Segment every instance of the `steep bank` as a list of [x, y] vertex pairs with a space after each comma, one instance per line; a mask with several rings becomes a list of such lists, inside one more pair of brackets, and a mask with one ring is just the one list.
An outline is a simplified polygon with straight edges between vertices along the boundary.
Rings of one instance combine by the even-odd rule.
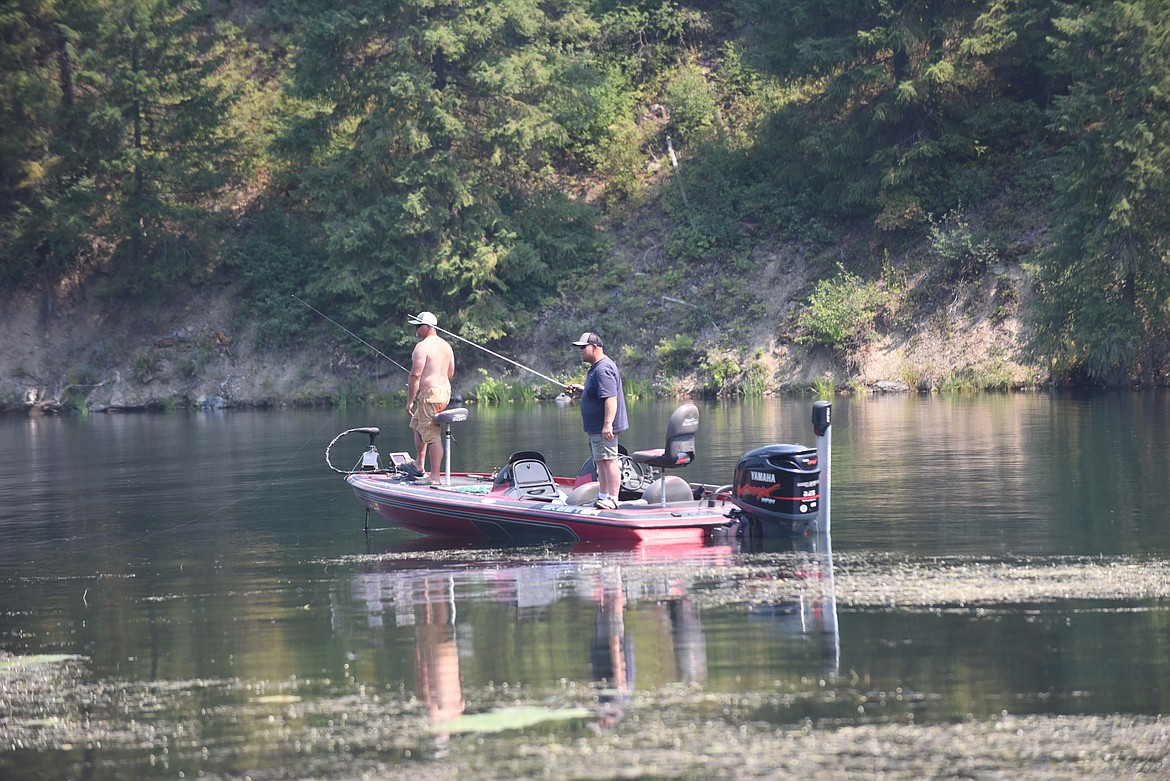
[[9, 300], [0, 319], [0, 411], [53, 411], [63, 408], [93, 411], [148, 410], [202, 406], [262, 406], [335, 402], [338, 386], [351, 370], [323, 340], [290, 354], [276, 354], [256, 348], [250, 327], [239, 325], [231, 287], [195, 287], [165, 303], [140, 308], [128, 301], [101, 301], [87, 288], [19, 295]]
[[1004, 258], [965, 278], [941, 278], [926, 239], [903, 248], [897, 257], [886, 253], [885, 264], [893, 281], [880, 289], [883, 296], [872, 334], [851, 349], [837, 350], [811, 344], [799, 320], [819, 279], [841, 273], [841, 258], [877, 255], [866, 235], [819, 251], [782, 243], [759, 245], [748, 257], [730, 267], [690, 265], [684, 271], [663, 256], [664, 231], [640, 225], [637, 231], [620, 237], [612, 256], [594, 278], [575, 279], [558, 306], [543, 313], [532, 333], [515, 341], [520, 360], [537, 362], [588, 327], [595, 329], [614, 344], [606, 350], [617, 359], [625, 374], [651, 383], [658, 393], [693, 395], [746, 391], [772, 393], [807, 389], [814, 384], [870, 391], [1036, 387], [1048, 381], [1047, 371], [1025, 357], [1022, 349], [1027, 337], [1023, 316], [1031, 295], [1031, 284], [1017, 257]]
[[[1020, 358], [1020, 308], [1027, 295], [1027, 280], [1018, 265], [1001, 265], [935, 299], [929, 278], [907, 279], [919, 305], [880, 327], [877, 338], [846, 355], [804, 346], [795, 339], [794, 314], [810, 293], [810, 260], [791, 248], [764, 249], [754, 255], [750, 283], [738, 293], [709, 270], [670, 285], [654, 258], [652, 237], [642, 236], [622, 242], [611, 262], [618, 270], [613, 278], [578, 280], [559, 305], [536, 315], [534, 327], [493, 349], [543, 373], [566, 378], [581, 370], [566, 342], [588, 327], [604, 332], [626, 376], [667, 395], [699, 395], [730, 387], [750, 368], [756, 377], [755, 391], [773, 393], [806, 388], [818, 381], [861, 390], [921, 390], [962, 384], [987, 385], [989, 377], [1006, 387], [1032, 386], [1046, 381], [1043, 371]], [[327, 404], [402, 391], [405, 373], [385, 360], [362, 358], [350, 338], [325, 323], [297, 348], [278, 353], [258, 348], [252, 326], [239, 317], [232, 287], [209, 285], [192, 288], [164, 303], [101, 300], [86, 286], [10, 296], [0, 315], [0, 411], [11, 413], [82, 409], [100, 411]], [[530, 378], [510, 365], [459, 343], [456, 391], [465, 398], [485, 376]]]

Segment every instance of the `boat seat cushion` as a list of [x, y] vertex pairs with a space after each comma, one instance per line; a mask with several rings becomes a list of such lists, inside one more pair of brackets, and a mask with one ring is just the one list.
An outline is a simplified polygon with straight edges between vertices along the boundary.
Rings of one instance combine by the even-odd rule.
[[656, 480], [644, 489], [642, 496], [650, 505], [660, 504], [662, 498], [663, 484], [665, 482], [666, 502], [687, 502], [694, 501], [694, 496], [690, 485], [680, 477], [673, 475], [666, 475], [665, 480], [661, 478]]
[[595, 481], [591, 481], [575, 486], [568, 496], [567, 504], [581, 506], [593, 506], [598, 497], [599, 491], [599, 483]]
[[521, 459], [510, 464], [510, 471], [511, 485], [505, 492], [505, 496], [513, 498], [536, 498], [541, 497], [556, 498], [562, 496], [547, 465], [542, 460], [528, 459]]
[[688, 451], [684, 450], [675, 452], [668, 457], [664, 449], [660, 449], [641, 451], [636, 451], [631, 455], [632, 461], [662, 468], [676, 468], [688, 465], [693, 460], [693, 442], [688, 444], [692, 449]]

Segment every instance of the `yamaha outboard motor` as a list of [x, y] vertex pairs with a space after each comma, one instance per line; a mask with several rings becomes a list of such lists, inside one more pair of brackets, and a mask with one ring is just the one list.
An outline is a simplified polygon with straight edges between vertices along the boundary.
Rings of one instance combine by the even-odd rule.
[[820, 497], [820, 473], [817, 450], [798, 445], [786, 444], [773, 444], [753, 450], [742, 456], [735, 469], [732, 501], [752, 523], [753, 531], [757, 530], [766, 536], [785, 535], [804, 536], [814, 529], [818, 516]]

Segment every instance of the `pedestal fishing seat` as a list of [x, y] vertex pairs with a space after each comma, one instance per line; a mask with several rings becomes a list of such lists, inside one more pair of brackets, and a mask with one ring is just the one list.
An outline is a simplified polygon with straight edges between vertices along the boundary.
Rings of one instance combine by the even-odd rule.
[[444, 428], [444, 434], [446, 442], [445, 453], [445, 473], [442, 479], [444, 485], [450, 485], [452, 436], [451, 429], [452, 423], [467, 421], [469, 411], [465, 408], [450, 408], [435, 415], [433, 419], [439, 426]]
[[508, 488], [504, 492], [504, 496], [509, 498], [532, 499], [550, 501], [563, 497], [555, 482], [542, 454], [536, 451], [518, 451], [511, 455], [507, 464], [495, 478], [496, 484], [507, 484]]
[[663, 508], [668, 501], [686, 501], [694, 498], [689, 485], [679, 477], [671, 475], [668, 480], [667, 470], [682, 468], [693, 462], [695, 455], [695, 435], [699, 426], [699, 411], [693, 403], [687, 403], [678, 407], [672, 414], [668, 422], [664, 447], [660, 449], [636, 451], [629, 456], [634, 462], [661, 469], [661, 478], [646, 488], [643, 497], [650, 503], [658, 502]]

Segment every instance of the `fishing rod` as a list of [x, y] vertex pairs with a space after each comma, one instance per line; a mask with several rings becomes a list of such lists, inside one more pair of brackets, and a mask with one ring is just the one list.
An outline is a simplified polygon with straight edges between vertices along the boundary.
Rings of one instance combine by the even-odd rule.
[[[536, 371], [507, 357], [494, 352], [450, 331], [435, 325], [436, 330], [462, 341], [495, 357], [508, 362], [556, 385], [562, 387], [568, 387], [567, 384]], [[398, 367], [409, 373], [410, 369], [406, 368], [365, 341], [351, 331], [295, 295], [289, 294], [297, 301], [339, 328], [352, 337]]]
[[290, 294], [292, 298], [322, 317], [373, 351], [378, 355], [387, 360], [404, 371], [411, 373], [409, 369], [383, 353], [342, 325], [298, 297], [294, 295]]
[[569, 388], [568, 384], [550, 377], [520, 363], [490, 350], [450, 331], [434, 325], [436, 330], [460, 340], [495, 357], [512, 364], [562, 388]]

